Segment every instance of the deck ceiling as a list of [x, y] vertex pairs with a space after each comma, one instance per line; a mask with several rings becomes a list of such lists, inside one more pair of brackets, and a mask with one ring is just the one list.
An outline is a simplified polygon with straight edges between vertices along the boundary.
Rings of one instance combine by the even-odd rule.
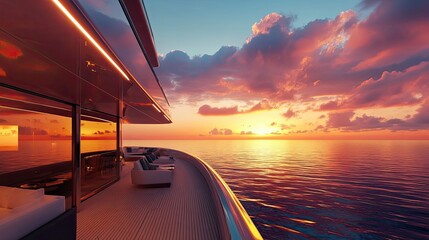
[[[0, 1], [1, 12], [0, 17], [0, 84], [35, 93], [60, 101], [71, 104], [77, 104], [84, 108], [124, 118], [127, 123], [148, 124], [170, 123], [168, 109], [168, 104], [151, 66], [139, 45], [136, 36], [132, 34], [137, 45], [130, 49], [118, 48], [119, 35], [112, 39], [111, 33], [103, 32], [92, 20], [88, 13], [90, 8], [83, 9], [82, 5], [89, 1], [61, 1], [68, 10], [128, 76], [130, 80], [126, 80], [122, 74], [100, 53], [64, 15], [52, 1], [37, 1], [15, 0], [13, 1]], [[119, 25], [126, 30], [133, 33], [128, 22]], [[126, 51], [134, 52], [137, 48], [140, 54], [126, 55]], [[131, 65], [133, 61], [141, 62], [141, 66]], [[99, 12], [91, 14], [103, 14]]]

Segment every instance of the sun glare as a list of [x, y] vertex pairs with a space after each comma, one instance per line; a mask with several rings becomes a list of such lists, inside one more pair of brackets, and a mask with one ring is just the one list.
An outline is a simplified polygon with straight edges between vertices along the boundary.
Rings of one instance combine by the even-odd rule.
[[259, 128], [255, 128], [253, 132], [253, 133], [257, 135], [261, 135], [263, 136], [268, 135], [273, 132], [273, 130], [269, 128], [265, 127], [261, 127]]

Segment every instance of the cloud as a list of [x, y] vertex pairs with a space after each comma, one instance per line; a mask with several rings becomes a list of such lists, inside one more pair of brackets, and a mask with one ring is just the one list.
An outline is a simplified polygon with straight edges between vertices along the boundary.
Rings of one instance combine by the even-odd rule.
[[283, 112], [283, 117], [287, 118], [285, 119], [290, 119], [290, 118], [298, 116], [297, 115], [297, 113], [293, 111], [293, 110], [289, 108], [284, 114]]
[[262, 100], [262, 101], [258, 103], [247, 109], [240, 110], [239, 111], [238, 106], [226, 107], [213, 107], [207, 104], [204, 105], [199, 108], [198, 112], [200, 115], [207, 116], [222, 116], [229, 115], [242, 114], [254, 112], [258, 111], [269, 110], [273, 109], [273, 108], [267, 100]]
[[346, 45], [346, 50], [341, 57], [345, 59], [350, 57], [349, 62], [353, 62], [353, 69], [358, 70], [373, 68], [387, 67], [396, 64], [405, 63], [406, 61], [419, 56], [427, 56], [428, 52], [428, 47], [429, 35], [422, 30], [429, 22], [429, 17], [427, 13], [429, 10], [429, 2], [424, 0], [413, 1], [413, 5], [405, 0], [395, 1], [384, 0], [375, 2], [371, 0], [364, 0], [362, 5], [369, 6], [377, 6], [372, 14], [365, 20], [356, 25], [350, 33], [351, 36]]
[[338, 101], [333, 100], [331, 101], [330, 101], [326, 103], [321, 104], [319, 108], [321, 110], [333, 110], [338, 108], [339, 106], [339, 105]]
[[[223, 47], [213, 55], [206, 55], [190, 58], [186, 53], [179, 51], [173, 51], [160, 58], [161, 67], [156, 70], [167, 91], [172, 93], [178, 98], [190, 101], [197, 101], [208, 97], [215, 98], [219, 96], [242, 100], [246, 99], [251, 100], [268, 97], [273, 101], [283, 101], [293, 100], [297, 91], [305, 87], [308, 76], [307, 71], [311, 65], [317, 62], [322, 48], [325, 52], [341, 47], [336, 41], [337, 35], [347, 29], [356, 19], [353, 13], [349, 12], [340, 15], [336, 20], [317, 20], [300, 29], [292, 29], [291, 24], [293, 18], [274, 13], [268, 15], [253, 25], [253, 32], [241, 48], [231, 47]], [[309, 84], [313, 87], [314, 80]]]
[[205, 104], [199, 108], [198, 112], [200, 115], [209, 116], [215, 116], [232, 115], [240, 113], [237, 106], [229, 107], [221, 107], [223, 108], [212, 107], [209, 105]]
[[293, 127], [286, 124], [280, 124], [280, 128], [283, 132], [283, 130], [291, 129]]
[[248, 110], [243, 111], [246, 113], [247, 113], [259, 111], [269, 110], [273, 109], [273, 107], [268, 100], [263, 100], [253, 106]]
[[383, 117], [369, 116], [365, 114], [361, 116], [356, 116], [353, 111], [338, 112], [330, 113], [328, 115], [328, 120], [326, 124], [326, 128], [336, 128], [345, 131], [379, 130], [383, 129], [387, 129], [393, 131], [399, 131], [404, 130], [413, 131], [423, 129], [429, 129], [429, 99], [427, 99], [420, 107], [414, 115], [405, 119], [394, 118], [388, 119]]
[[255, 134], [251, 131], [242, 131], [241, 130], [240, 135], [253, 135]]
[[353, 115], [354, 117], [354, 112], [350, 111], [345, 111], [347, 112], [339, 112], [329, 113], [328, 116], [327, 127], [334, 128], [338, 128], [350, 126], [351, 122], [350, 120]]
[[230, 129], [220, 129], [223, 130], [224, 135], [232, 135], [233, 133], [234, 132]]
[[[222, 47], [215, 54], [190, 57], [183, 51], [173, 51], [160, 58], [161, 66], [156, 71], [171, 101], [194, 102], [221, 98], [242, 101], [257, 101], [264, 98], [275, 107], [293, 102], [306, 101], [318, 96], [331, 95], [345, 96], [340, 100], [331, 100], [319, 105], [318, 110], [326, 111], [344, 109], [351, 111], [361, 108], [399, 106], [421, 104], [429, 92], [427, 78], [429, 71], [429, 36], [425, 30], [429, 23], [429, 1], [417, 0], [415, 4], [410, 4], [406, 0], [390, 1], [386, 0], [378, 1], [365, 0], [361, 4], [365, 11], [372, 9], [367, 18], [360, 20], [357, 16], [360, 12], [348, 11], [340, 13], [333, 19], [317, 19], [300, 28], [292, 28], [294, 18], [276, 13], [270, 13], [252, 26], [252, 32], [240, 47]], [[205, 105], [200, 107], [199, 113], [203, 115], [228, 115], [245, 113], [247, 109], [241, 110], [238, 106], [220, 107]]]
[[216, 128], [213, 128], [213, 129], [209, 131], [209, 135], [233, 135], [233, 131], [230, 129], [224, 128], [220, 129]]
[[19, 126], [18, 129], [19, 134], [22, 135], [48, 135], [48, 132], [45, 130], [37, 128], [27, 127], [23, 126]]

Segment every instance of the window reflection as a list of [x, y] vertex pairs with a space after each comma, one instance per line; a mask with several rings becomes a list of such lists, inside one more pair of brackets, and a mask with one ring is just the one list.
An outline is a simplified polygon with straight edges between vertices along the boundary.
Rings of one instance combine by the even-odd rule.
[[116, 138], [117, 134], [116, 129], [116, 122], [105, 120], [103, 118], [84, 115], [83, 114], [81, 124], [81, 150], [82, 154], [81, 159], [82, 163], [81, 176], [81, 195], [84, 200], [101, 189], [119, 178], [118, 163], [116, 147]]
[[[61, 105], [57, 102], [53, 108], [46, 99], [40, 102], [41, 98], [0, 87], [0, 185], [32, 189], [44, 188], [46, 194], [65, 196], [67, 208], [71, 207], [72, 186], [71, 125], [71, 107], [63, 104], [60, 111], [57, 107]], [[67, 116], [53, 114], [60, 112]]]

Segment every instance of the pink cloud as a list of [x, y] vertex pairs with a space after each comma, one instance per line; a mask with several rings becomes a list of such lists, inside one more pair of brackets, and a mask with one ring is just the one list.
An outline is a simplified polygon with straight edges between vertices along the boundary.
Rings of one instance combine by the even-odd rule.
[[204, 105], [199, 108], [198, 112], [200, 115], [209, 116], [218, 116], [231, 115], [249, 113], [259, 111], [268, 110], [273, 109], [273, 108], [270, 103], [266, 100], [262, 100], [262, 101], [254, 105], [248, 109], [238, 110], [238, 106], [226, 107], [213, 107], [207, 104]]
[[321, 104], [319, 108], [321, 110], [330, 110], [337, 109], [339, 105], [337, 101], [331, 100], [333, 101], [330, 101], [326, 103]]
[[220, 108], [216, 107], [212, 107], [209, 105], [205, 104], [199, 108], [198, 112], [200, 115], [209, 116], [217, 116], [230, 115], [239, 114], [238, 108], [237, 106], [229, 107], [222, 107]]
[[293, 111], [293, 110], [289, 108], [284, 114], [283, 112], [283, 116], [287, 119], [291, 119], [290, 118], [298, 116], [297, 115], [297, 113]]
[[407, 60], [411, 57], [428, 55], [429, 50], [428, 46], [429, 36], [424, 30], [429, 24], [429, 18], [427, 14], [429, 7], [429, 2], [422, 0], [414, 1], [412, 5], [405, 1], [385, 1], [363, 1], [367, 5], [376, 5], [374, 12], [365, 20], [358, 23], [356, 27], [351, 30], [350, 34], [350, 38], [345, 47], [346, 50], [342, 56], [342, 61], [353, 62], [353, 69], [357, 70], [372, 69], [400, 63]]
[[429, 96], [429, 62], [424, 62], [411, 67], [401, 72], [397, 71], [389, 72], [384, 72], [380, 78], [376, 80], [372, 78], [364, 81], [354, 90], [350, 98], [342, 104], [345, 107], [355, 108], [357, 107], [380, 106], [384, 106], [388, 107], [391, 106], [416, 104], [420, 102], [428, 96]]
[[[407, 121], [394, 123], [386, 119], [382, 119], [372, 116], [354, 116], [353, 112], [358, 109], [422, 104], [428, 96], [429, 90], [429, 35], [425, 30], [429, 23], [429, 1], [417, 0], [411, 4], [404, 0], [391, 1], [387, 0], [376, 1], [365, 0], [361, 2], [365, 11], [372, 10], [366, 19], [358, 19], [359, 12], [347, 11], [340, 13], [333, 19], [317, 19], [300, 28], [292, 28], [293, 18], [276, 13], [269, 14], [253, 25], [251, 34], [240, 47], [222, 47], [215, 54], [192, 57], [181, 51], [174, 51], [160, 58], [161, 67], [156, 70], [168, 96], [174, 101], [194, 102], [222, 98], [249, 102], [265, 99], [274, 106], [284, 106], [296, 101], [314, 101], [314, 97], [328, 95], [342, 96], [340, 100], [331, 100], [323, 103], [313, 104], [321, 111], [343, 110], [350, 113], [333, 114], [328, 116], [328, 124], [358, 129], [362, 126], [376, 128], [399, 129], [401, 125], [411, 129], [412, 122]], [[218, 108], [208, 105], [200, 106], [199, 113], [203, 115], [229, 115], [250, 112], [252, 107], [242, 110], [237, 106]], [[262, 105], [254, 108], [264, 110]], [[293, 115], [291, 111], [286, 117]]]
[[353, 115], [354, 117], [354, 112], [347, 111], [345, 112], [339, 112], [329, 113], [328, 116], [327, 127], [334, 128], [338, 128], [345, 127], [349, 126], [351, 122], [350, 120]]
[[405, 119], [400, 119], [396, 118], [388, 119], [382, 117], [370, 116], [364, 114], [361, 116], [356, 116], [353, 111], [339, 112], [329, 113], [328, 116], [329, 117], [326, 126], [328, 128], [334, 128], [339, 129], [345, 131], [359, 131], [376, 130], [387, 129], [393, 131], [399, 131], [404, 130], [413, 131], [421, 129], [429, 129], [429, 99], [427, 99], [420, 107], [414, 115], [409, 118]]

